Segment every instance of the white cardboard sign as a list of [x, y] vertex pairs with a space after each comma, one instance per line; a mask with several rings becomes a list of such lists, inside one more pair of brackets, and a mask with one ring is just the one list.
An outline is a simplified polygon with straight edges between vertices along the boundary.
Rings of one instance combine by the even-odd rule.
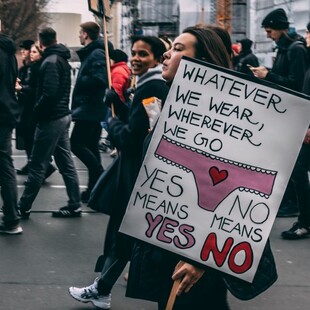
[[268, 83], [261, 82], [226, 69], [184, 57], [181, 62], [164, 107], [136, 182], [120, 231], [139, 239], [250, 282], [252, 281], [303, 140], [304, 135], [309, 124], [310, 102], [308, 97]]

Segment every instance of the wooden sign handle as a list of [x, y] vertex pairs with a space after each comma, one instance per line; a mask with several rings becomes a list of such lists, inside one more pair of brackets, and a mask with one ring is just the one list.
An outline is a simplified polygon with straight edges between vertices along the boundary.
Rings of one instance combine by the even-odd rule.
[[170, 294], [165, 310], [171, 310], [173, 309], [174, 301], [175, 303], [176, 294], [178, 287], [181, 281], [182, 280], [175, 280], [172, 287]]
[[[112, 85], [111, 75], [110, 62], [109, 52], [108, 45], [108, 40], [106, 28], [106, 16], [104, 15], [102, 20], [103, 22], [103, 27], [104, 43], [105, 47], [106, 63], [107, 68], [108, 84], [108, 88], [111, 89]], [[111, 105], [112, 117], [115, 117], [114, 104], [113, 106], [113, 102]]]

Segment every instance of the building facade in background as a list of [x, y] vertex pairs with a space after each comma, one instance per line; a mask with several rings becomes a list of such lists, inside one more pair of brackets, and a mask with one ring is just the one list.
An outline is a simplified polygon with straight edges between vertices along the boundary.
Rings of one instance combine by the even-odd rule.
[[[111, 8], [111, 15], [108, 20], [107, 27], [108, 38], [114, 44], [115, 48], [119, 48], [130, 54], [131, 39], [132, 35], [166, 35], [173, 40], [185, 27], [201, 23], [214, 24], [225, 28], [230, 32], [233, 42], [247, 37], [254, 41], [253, 49], [259, 58], [261, 64], [271, 67], [274, 54], [274, 42], [266, 37], [264, 30], [260, 26], [263, 18], [273, 9], [282, 8], [287, 12], [290, 23], [301, 35], [305, 35], [305, 28], [310, 19], [310, 0], [168, 0], [110, 0]], [[78, 14], [68, 13], [51, 13], [54, 26], [59, 36], [59, 41], [64, 43], [70, 47], [75, 47], [79, 44], [77, 33], [82, 17]], [[96, 20], [101, 24], [101, 20]]]
[[164, 0], [148, 0], [144, 1], [138, 1], [138, 16], [136, 21], [136, 25], [140, 33], [143, 31], [143, 34], [148, 35], [159, 35], [157, 36], [165, 35], [173, 39], [179, 34], [179, 5], [178, 0], [172, 0], [168, 1]]
[[[79, 33], [80, 26], [81, 22], [81, 14], [73, 13], [60, 13], [56, 12], [56, 13], [50, 12], [52, 13], [48, 13], [50, 24], [49, 26], [53, 28], [57, 33], [57, 40], [61, 43], [63, 43], [69, 47], [75, 47], [80, 46]], [[67, 30], [70, 29], [70, 31]]]

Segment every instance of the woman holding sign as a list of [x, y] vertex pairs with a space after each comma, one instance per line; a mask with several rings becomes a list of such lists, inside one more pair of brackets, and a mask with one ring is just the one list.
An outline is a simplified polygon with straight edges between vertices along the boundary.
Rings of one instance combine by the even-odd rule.
[[[136, 76], [137, 81], [132, 101], [129, 106], [125, 105], [113, 88], [107, 92], [105, 98], [105, 104], [109, 106], [113, 105], [116, 116], [109, 121], [109, 138], [118, 151], [117, 168], [116, 166], [117, 175], [112, 184], [116, 194], [112, 198], [106, 197], [111, 201], [109, 222], [107, 230], [104, 248], [104, 255], [99, 257], [96, 267], [96, 271], [101, 272], [101, 276], [95, 279], [94, 283], [89, 286], [81, 288], [70, 286], [69, 291], [72, 297], [83, 302], [90, 302], [97, 307], [103, 309], [110, 309], [112, 288], [124, 269], [130, 258], [133, 243], [131, 238], [118, 234], [119, 227], [126, 209], [133, 187], [141, 165], [143, 149], [143, 142], [152, 126], [143, 102], [151, 103], [154, 97], [164, 101], [169, 90], [161, 74], [162, 70], [161, 63], [163, 54], [166, 50], [164, 45], [159, 38], [151, 36], [133, 37], [130, 59], [132, 74]], [[112, 195], [111, 191], [106, 195]]]
[[[151, 245], [137, 241], [133, 253], [130, 266], [126, 295], [129, 297], [143, 299], [158, 302], [158, 310], [172, 309], [171, 303], [167, 301], [173, 286], [177, 296], [173, 305], [174, 310], [202, 309], [215, 310], [228, 310], [227, 293], [227, 288], [237, 297], [241, 299], [250, 299], [267, 289], [277, 278], [273, 257], [268, 243], [265, 249], [258, 272], [252, 284], [243, 281], [206, 266], [200, 265], [196, 262], [189, 261], [175, 254]], [[231, 68], [231, 60], [223, 41], [217, 33], [211, 28], [202, 26], [187, 27], [180, 36], [176, 38], [171, 49], [164, 54], [162, 77], [171, 85], [177, 71], [182, 56], [187, 56], [208, 62], [226, 68]], [[150, 141], [151, 133], [145, 141], [146, 147]]]

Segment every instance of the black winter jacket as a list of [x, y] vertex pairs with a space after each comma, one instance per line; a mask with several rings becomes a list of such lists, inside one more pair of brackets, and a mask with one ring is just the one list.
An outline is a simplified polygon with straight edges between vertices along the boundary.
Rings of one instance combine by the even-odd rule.
[[237, 67], [237, 71], [238, 71], [251, 76], [254, 76], [253, 72], [249, 69], [247, 65], [251, 65], [251, 66], [255, 67], [259, 66], [259, 62], [258, 59], [253, 53], [251, 49], [247, 49], [249, 50], [242, 51], [239, 55], [239, 61]]
[[308, 55], [309, 63], [308, 70], [306, 72], [304, 80], [302, 92], [308, 95], [310, 95], [310, 48], [308, 48]]
[[37, 99], [34, 108], [34, 115], [37, 122], [47, 122], [53, 120], [59, 119], [69, 114], [70, 114], [69, 105], [71, 81], [71, 75], [70, 66], [67, 61], [70, 57], [70, 52], [63, 44], [56, 44], [47, 48], [46, 48], [42, 56], [42, 63], [40, 67], [37, 90]]
[[[133, 254], [131, 258], [126, 294], [127, 297], [147, 300], [157, 302], [166, 298], [168, 299], [173, 283], [171, 278], [175, 267], [180, 260], [180, 256], [141, 241], [137, 241], [134, 246]], [[198, 298], [202, 298], [201, 305], [205, 299], [204, 294], [212, 286], [222, 281], [228, 290], [237, 298], [243, 300], [247, 300], [252, 299], [268, 289], [278, 278], [277, 272], [273, 255], [270, 246], [268, 239], [256, 273], [252, 283], [247, 282], [209, 267], [200, 265], [198, 263], [184, 259], [182, 259], [205, 270], [204, 274], [197, 284], [193, 286], [189, 293], [180, 295], [186, 298], [190, 298], [194, 300]]]
[[108, 247], [111, 244], [108, 238], [113, 239], [116, 234], [116, 251], [121, 257], [129, 259], [131, 254], [131, 238], [122, 234], [117, 233], [122, 220], [133, 188], [139, 171], [141, 166], [143, 149], [143, 142], [149, 131], [149, 120], [146, 112], [142, 104], [142, 100], [151, 97], [157, 97], [163, 101], [165, 100], [169, 90], [161, 76], [162, 71], [161, 66], [158, 66], [149, 70], [138, 80], [133, 99], [128, 112], [127, 120], [122, 120], [117, 117], [113, 118], [109, 124], [110, 128], [109, 132], [111, 141], [119, 152], [119, 166], [116, 184], [118, 194], [113, 205], [112, 212], [110, 218], [107, 236], [105, 243], [105, 253], [109, 251]]
[[310, 66], [305, 75], [305, 76], [302, 92], [310, 96]]
[[21, 107], [18, 103], [15, 94], [15, 84], [18, 73], [17, 63], [15, 55], [16, 49], [14, 42], [7, 36], [1, 33], [0, 34], [0, 126], [7, 126], [14, 127], [18, 121], [21, 111]]
[[81, 60], [81, 64], [72, 96], [72, 116], [73, 120], [100, 121], [104, 120], [106, 115], [107, 109], [103, 102], [105, 91], [108, 86], [107, 75], [105, 50], [104, 47], [104, 43], [102, 39], [99, 39], [92, 42], [77, 52], [77, 53]]
[[20, 69], [19, 73], [19, 77], [21, 80], [20, 85], [21, 83], [22, 88], [18, 94], [18, 102], [22, 105], [23, 111], [21, 115], [20, 124], [21, 128], [29, 126], [33, 126], [34, 123], [33, 112], [36, 101], [36, 95], [38, 79], [39, 71], [41, 65], [41, 61], [35, 61], [37, 62], [32, 62], [29, 66], [25, 66]]
[[283, 86], [296, 91], [301, 91], [303, 83], [305, 73], [308, 67], [308, 63], [307, 50], [305, 42], [305, 39], [295, 33], [290, 36], [282, 35], [277, 43], [277, 49], [278, 49], [276, 58], [272, 68], [267, 75], [265, 79], [276, 84]]

